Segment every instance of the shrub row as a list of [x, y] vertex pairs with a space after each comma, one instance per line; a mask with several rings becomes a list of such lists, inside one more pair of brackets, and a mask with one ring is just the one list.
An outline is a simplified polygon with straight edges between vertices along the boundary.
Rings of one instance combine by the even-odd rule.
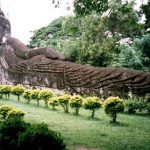
[[[107, 99], [104, 103], [97, 97], [88, 97], [84, 98], [78, 95], [70, 96], [72, 95], [65, 94], [60, 96], [56, 96], [52, 91], [45, 89], [40, 90], [38, 89], [30, 90], [32, 89], [26, 89], [22, 86], [18, 85], [18, 86], [2, 85], [0, 88], [0, 92], [2, 95], [6, 95], [7, 98], [9, 98], [10, 93], [17, 95], [18, 99], [19, 102], [20, 98], [20, 94], [21, 95], [26, 99], [28, 104], [29, 104], [31, 100], [36, 100], [37, 102], [37, 106], [39, 106], [39, 102], [40, 100], [44, 100], [45, 104], [45, 107], [52, 106], [52, 110], [56, 110], [56, 106], [60, 105], [63, 109], [65, 113], [68, 113], [69, 111], [69, 106], [75, 110], [75, 114], [78, 115], [79, 113], [80, 108], [83, 107], [91, 111], [91, 116], [93, 119], [95, 115], [95, 111], [103, 106], [104, 109], [106, 113], [107, 114], [111, 117], [113, 122], [116, 122], [117, 113], [120, 112], [122, 112], [124, 107], [123, 102], [122, 100], [116, 97], [112, 97]], [[120, 107], [121, 105], [122, 109]]]
[[24, 95], [23, 96], [27, 101], [28, 105], [32, 99], [37, 101], [37, 106], [39, 106], [39, 104], [40, 100], [44, 100], [45, 104], [45, 107], [48, 108], [48, 106], [51, 106], [53, 111], [54, 110], [56, 109], [56, 106], [60, 105], [64, 110], [65, 114], [69, 112], [69, 106], [75, 110], [75, 114], [78, 115], [79, 113], [80, 108], [83, 107], [86, 109], [91, 110], [91, 117], [94, 118], [95, 112], [98, 109], [102, 107], [103, 107], [106, 113], [107, 114], [111, 117], [113, 122], [116, 122], [116, 114], [119, 112], [123, 112], [125, 106], [125, 110], [126, 110], [130, 113], [135, 113], [138, 109], [139, 111], [145, 109], [150, 115], [150, 103], [147, 103], [143, 101], [131, 100], [126, 100], [124, 101], [116, 97], [111, 97], [107, 99], [103, 102], [97, 97], [88, 97], [84, 98], [78, 95], [71, 96], [71, 95], [66, 94], [59, 96], [58, 96], [50, 90], [46, 89], [41, 89], [43, 90], [37, 89], [32, 89], [34, 90], [28, 89], [26, 89], [22, 86], [18, 85], [13, 87], [14, 86], [6, 85], [1, 85], [0, 88], [0, 92], [2, 95], [6, 95], [7, 98], [9, 98], [10, 93], [17, 95], [18, 99], [19, 102], [20, 98], [20, 95]]

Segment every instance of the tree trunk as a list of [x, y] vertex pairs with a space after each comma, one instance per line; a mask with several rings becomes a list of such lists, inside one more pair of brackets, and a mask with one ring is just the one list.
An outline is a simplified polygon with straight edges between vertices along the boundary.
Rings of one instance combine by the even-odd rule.
[[47, 100], [43, 100], [45, 101], [45, 108], [48, 108], [48, 101]]
[[113, 113], [112, 116], [112, 122], [115, 123], [116, 123], [116, 119], [117, 117], [116, 113]]
[[93, 109], [92, 112], [91, 118], [94, 118], [95, 113], [95, 109]]
[[76, 115], [80, 114], [79, 113], [79, 108], [74, 109], [76, 110]]
[[37, 105], [39, 108], [39, 100], [37, 100]]
[[68, 105], [66, 105], [65, 108], [65, 113], [68, 113], [70, 111], [68, 109]]
[[18, 103], [20, 100], [20, 95], [16, 95], [18, 96]]

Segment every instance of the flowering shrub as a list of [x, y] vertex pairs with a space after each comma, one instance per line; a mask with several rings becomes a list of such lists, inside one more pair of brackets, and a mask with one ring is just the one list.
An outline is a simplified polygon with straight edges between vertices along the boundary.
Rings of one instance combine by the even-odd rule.
[[70, 107], [74, 108], [76, 112], [76, 114], [77, 116], [80, 108], [81, 107], [82, 107], [83, 98], [82, 97], [78, 95], [75, 95], [71, 97], [70, 102]]
[[17, 109], [15, 108], [11, 110], [7, 113], [7, 118], [18, 118], [22, 119], [24, 117], [25, 113], [25, 111], [24, 113], [21, 109]]
[[40, 91], [39, 94], [39, 98], [43, 100], [44, 100], [45, 104], [45, 107], [48, 108], [48, 100], [55, 95], [54, 94], [52, 91], [45, 89], [44, 89]]
[[27, 101], [28, 105], [30, 103], [31, 99], [31, 94], [32, 90], [28, 89], [29, 90], [25, 90], [23, 94], [23, 96]]
[[55, 106], [58, 106], [59, 102], [58, 101], [58, 97], [53, 97], [49, 99], [48, 104], [51, 105], [53, 110], [55, 110]]
[[124, 107], [123, 100], [117, 97], [110, 97], [106, 99], [103, 104], [103, 107], [106, 113], [107, 114], [112, 118], [112, 122], [115, 123], [116, 123], [117, 113], [123, 112], [124, 111]]
[[68, 113], [69, 111], [69, 102], [71, 98], [71, 96], [67, 94], [62, 95], [64, 96], [59, 96], [58, 99], [59, 103], [63, 108], [65, 113]]
[[9, 111], [13, 110], [15, 108], [13, 107], [8, 105], [4, 105], [0, 107], [0, 114], [4, 120], [7, 116]]
[[92, 111], [91, 117], [94, 118], [95, 112], [95, 110], [100, 108], [101, 107], [101, 103], [99, 98], [97, 97], [87, 97], [85, 100], [83, 105], [85, 109], [93, 110]]
[[1, 85], [0, 89], [0, 93], [3, 95], [5, 95], [8, 100], [11, 92], [12, 86], [10, 85]]
[[17, 95], [18, 99], [19, 102], [20, 100], [20, 95], [22, 95], [24, 93], [25, 89], [23, 86], [19, 85], [15, 86], [14, 86], [11, 91], [13, 93], [11, 94]]
[[40, 99], [39, 94], [41, 90], [39, 89], [35, 89], [31, 91], [30, 98], [37, 101], [37, 106], [39, 106], [39, 101]]

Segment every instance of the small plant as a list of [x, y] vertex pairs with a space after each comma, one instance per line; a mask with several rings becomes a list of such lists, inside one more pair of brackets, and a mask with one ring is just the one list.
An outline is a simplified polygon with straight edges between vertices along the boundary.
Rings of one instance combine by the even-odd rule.
[[65, 95], [59, 96], [58, 99], [59, 103], [63, 108], [65, 113], [68, 113], [69, 111], [69, 102], [71, 98], [71, 96], [66, 94]]
[[129, 99], [124, 101], [125, 107], [128, 113], [131, 114], [135, 114], [138, 110], [139, 112], [145, 109], [146, 105], [146, 103], [144, 101], [136, 99]]
[[31, 99], [33, 99], [37, 101], [37, 106], [39, 106], [39, 103], [40, 99], [39, 94], [41, 90], [39, 89], [35, 89], [33, 90], [32, 90], [30, 95]]
[[55, 106], [58, 106], [59, 102], [58, 104], [58, 97], [53, 97], [49, 99], [48, 104], [51, 105], [53, 110], [55, 110]]
[[101, 103], [99, 98], [97, 97], [87, 97], [85, 100], [83, 105], [85, 109], [93, 110], [92, 111], [91, 118], [94, 118], [95, 112], [95, 110], [100, 108], [101, 107]]
[[48, 100], [52, 97], [54, 96], [53, 92], [49, 90], [45, 89], [44, 89], [40, 91], [39, 96], [40, 99], [44, 100], [45, 104], [45, 107], [48, 108]]
[[6, 97], [8, 100], [11, 92], [12, 86], [10, 85], [2, 85], [0, 89], [1, 94], [6, 96]]
[[19, 109], [14, 109], [10, 110], [7, 114], [7, 118], [18, 118], [22, 119], [24, 116], [25, 114], [26, 113]]
[[10, 111], [14, 109], [14, 107], [8, 105], [4, 105], [0, 107], [0, 114], [4, 120], [6, 118], [9, 112]]
[[24, 94], [23, 92], [23, 97], [27, 100], [27, 104], [29, 104], [31, 100], [31, 94], [32, 90], [28, 89], [29, 90], [25, 90]]
[[123, 100], [117, 97], [110, 97], [106, 99], [103, 104], [103, 107], [106, 113], [107, 114], [112, 118], [112, 122], [115, 123], [116, 123], [117, 113], [123, 112], [124, 111], [124, 107]]
[[17, 95], [18, 99], [19, 102], [20, 100], [20, 95], [22, 95], [24, 93], [25, 89], [23, 86], [19, 85], [15, 86], [14, 86], [11, 91], [13, 93], [11, 94]]
[[78, 115], [79, 114], [79, 110], [81, 106], [82, 107], [83, 98], [82, 97], [78, 95], [75, 95], [71, 97], [70, 102], [70, 107], [74, 109], [75, 109], [75, 114]]

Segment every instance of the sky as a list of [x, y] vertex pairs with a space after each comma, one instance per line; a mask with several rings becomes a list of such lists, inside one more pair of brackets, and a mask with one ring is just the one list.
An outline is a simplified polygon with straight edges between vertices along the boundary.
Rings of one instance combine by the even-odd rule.
[[[64, 5], [68, 2], [70, 2], [73, 0], [62, 0], [62, 4], [61, 7], [56, 9], [52, 3], [50, 2], [53, 0], [0, 0], [0, 6], [11, 23], [12, 35], [12, 36], [17, 38], [21, 40], [22, 42], [26, 44], [30, 41], [30, 37], [32, 36], [32, 32], [30, 31], [33, 31], [47, 25], [53, 20], [59, 17], [60, 16], [68, 15], [72, 14], [72, 8], [69, 12], [66, 8], [66, 5]], [[137, 0], [136, 0], [137, 6], [138, 7], [141, 3], [142, 1], [144, 2], [148, 0]]]
[[63, 2], [60, 8], [59, 9], [54, 7], [54, 6], [51, 2], [51, 0], [0, 0], [0, 6], [9, 20], [10, 20], [11, 24], [12, 33], [11, 33], [13, 37], [15, 37], [19, 39], [26, 44], [29, 42], [31, 35], [32, 37], [32, 32], [30, 31], [33, 31], [47, 25], [53, 20], [59, 17], [60, 16], [68, 15], [72, 13], [72, 11], [68, 11], [66, 8], [66, 2], [70, 1], [68, 0], [63, 0]]

